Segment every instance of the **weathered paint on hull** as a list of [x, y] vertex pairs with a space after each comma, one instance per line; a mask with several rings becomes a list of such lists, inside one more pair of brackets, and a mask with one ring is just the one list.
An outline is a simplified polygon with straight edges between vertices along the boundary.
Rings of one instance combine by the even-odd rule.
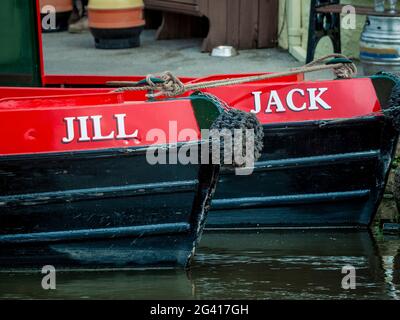
[[218, 168], [213, 166], [185, 165], [160, 165], [152, 166], [147, 163], [144, 149], [133, 149], [83, 152], [4, 157], [0, 158], [1, 167], [0, 226], [0, 268], [42, 266], [50, 263], [56, 267], [166, 267], [187, 266], [200, 236], [218, 174]]
[[233, 172], [225, 170], [221, 174], [217, 190], [207, 222], [207, 228], [247, 228], [259, 227], [270, 228], [349, 227], [368, 227], [371, 223], [383, 194], [391, 162], [397, 141], [397, 135], [392, 126], [381, 117], [366, 117], [345, 121], [322, 122], [323, 121], [264, 126], [265, 135], [263, 156], [256, 164], [254, 173], [249, 176], [235, 176]]

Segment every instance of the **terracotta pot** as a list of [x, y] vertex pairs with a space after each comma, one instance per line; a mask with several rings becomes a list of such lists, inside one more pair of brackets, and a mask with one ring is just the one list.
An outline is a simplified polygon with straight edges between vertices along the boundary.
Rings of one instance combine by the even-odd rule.
[[57, 13], [66, 12], [70, 12], [74, 9], [73, 8], [72, 0], [40, 0], [40, 7], [42, 8], [47, 5], [51, 5], [51, 6], [55, 7]]
[[128, 48], [140, 46], [140, 34], [144, 27], [145, 23], [143, 16], [143, 11], [144, 7], [143, 0], [90, 0], [88, 8], [89, 26], [92, 33], [95, 39], [95, 44], [97, 48], [107, 49]]
[[43, 8], [46, 6], [51, 6], [55, 8], [56, 14], [56, 28], [47, 30], [43, 29], [43, 32], [51, 32], [64, 31], [68, 29], [68, 21], [73, 9], [73, 4], [72, 0], [40, 0], [41, 18], [44, 19], [47, 13], [43, 12]]

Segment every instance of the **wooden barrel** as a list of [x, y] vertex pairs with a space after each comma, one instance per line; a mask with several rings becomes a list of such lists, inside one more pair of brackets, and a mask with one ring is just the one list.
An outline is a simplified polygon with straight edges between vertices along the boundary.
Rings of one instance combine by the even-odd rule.
[[140, 46], [140, 35], [144, 27], [145, 23], [143, 16], [143, 11], [144, 7], [143, 0], [90, 0], [88, 8], [89, 25], [91, 32], [95, 39], [95, 44], [96, 48], [107, 49], [116, 49], [137, 47]]
[[72, 0], [40, 0], [40, 4], [41, 16], [42, 21], [45, 19], [47, 15], [51, 13], [51, 11], [46, 9], [53, 7], [55, 10], [56, 15], [55, 18], [55, 28], [42, 28], [43, 32], [49, 32], [64, 31], [68, 29], [68, 21], [71, 14], [73, 10], [73, 5]]

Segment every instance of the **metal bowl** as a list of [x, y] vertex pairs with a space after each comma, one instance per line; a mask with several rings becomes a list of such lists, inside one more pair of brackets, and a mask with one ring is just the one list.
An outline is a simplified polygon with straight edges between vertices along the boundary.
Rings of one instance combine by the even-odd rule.
[[234, 47], [230, 46], [218, 46], [212, 50], [211, 56], [218, 57], [229, 57], [236, 56], [238, 53], [236, 49]]

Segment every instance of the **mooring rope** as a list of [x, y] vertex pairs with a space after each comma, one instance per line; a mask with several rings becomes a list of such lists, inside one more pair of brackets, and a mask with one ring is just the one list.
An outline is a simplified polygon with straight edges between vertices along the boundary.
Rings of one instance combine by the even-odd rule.
[[[146, 97], [153, 98], [161, 96], [173, 97], [181, 95], [186, 92], [231, 85], [240, 84], [271, 79], [298, 74], [327, 70], [332, 70], [337, 78], [342, 79], [348, 79], [357, 74], [357, 68], [355, 64], [343, 54], [329, 54], [301, 67], [290, 69], [289, 71], [236, 78], [231, 78], [193, 83], [184, 84], [180, 79], [168, 71], [158, 75], [146, 75], [145, 84], [141, 82], [117, 81], [107, 82], [107, 85], [118, 86], [123, 86], [113, 91], [115, 92], [134, 91], [149, 91]], [[326, 59], [337, 58], [339, 62], [333, 61], [326, 63]], [[156, 79], [159, 81], [152, 81]]]
[[[226, 129], [232, 132], [236, 129], [253, 129], [255, 133], [254, 161], [261, 157], [261, 152], [263, 148], [263, 128], [256, 116], [253, 114], [231, 108], [231, 107], [217, 97], [200, 91], [202, 89], [212, 88], [265, 80], [304, 73], [326, 70], [333, 70], [337, 79], [349, 79], [353, 77], [357, 74], [357, 68], [355, 64], [343, 54], [330, 54], [315, 60], [312, 62], [301, 67], [288, 70], [290, 71], [235, 78], [229, 78], [220, 80], [216, 80], [185, 84], [170, 72], [165, 72], [158, 76], [148, 75], [145, 80], [137, 82], [125, 81], [117, 81], [107, 82], [107, 85], [116, 86], [122, 86], [112, 92], [137, 91], [148, 91], [147, 98], [153, 98], [161, 96], [174, 97], [192, 91], [199, 95], [204, 95], [220, 106], [222, 111], [212, 125], [212, 129]], [[395, 84], [392, 90], [390, 98], [386, 106], [382, 106], [382, 110], [373, 112], [367, 115], [362, 115], [345, 119], [336, 119], [320, 121], [320, 127], [323, 127], [349, 121], [383, 115], [385, 118], [390, 119], [395, 129], [400, 133], [400, 76], [381, 72], [380, 74], [392, 79]], [[233, 167], [241, 165], [233, 163]], [[334, 58], [329, 61], [325, 61], [330, 58]]]

